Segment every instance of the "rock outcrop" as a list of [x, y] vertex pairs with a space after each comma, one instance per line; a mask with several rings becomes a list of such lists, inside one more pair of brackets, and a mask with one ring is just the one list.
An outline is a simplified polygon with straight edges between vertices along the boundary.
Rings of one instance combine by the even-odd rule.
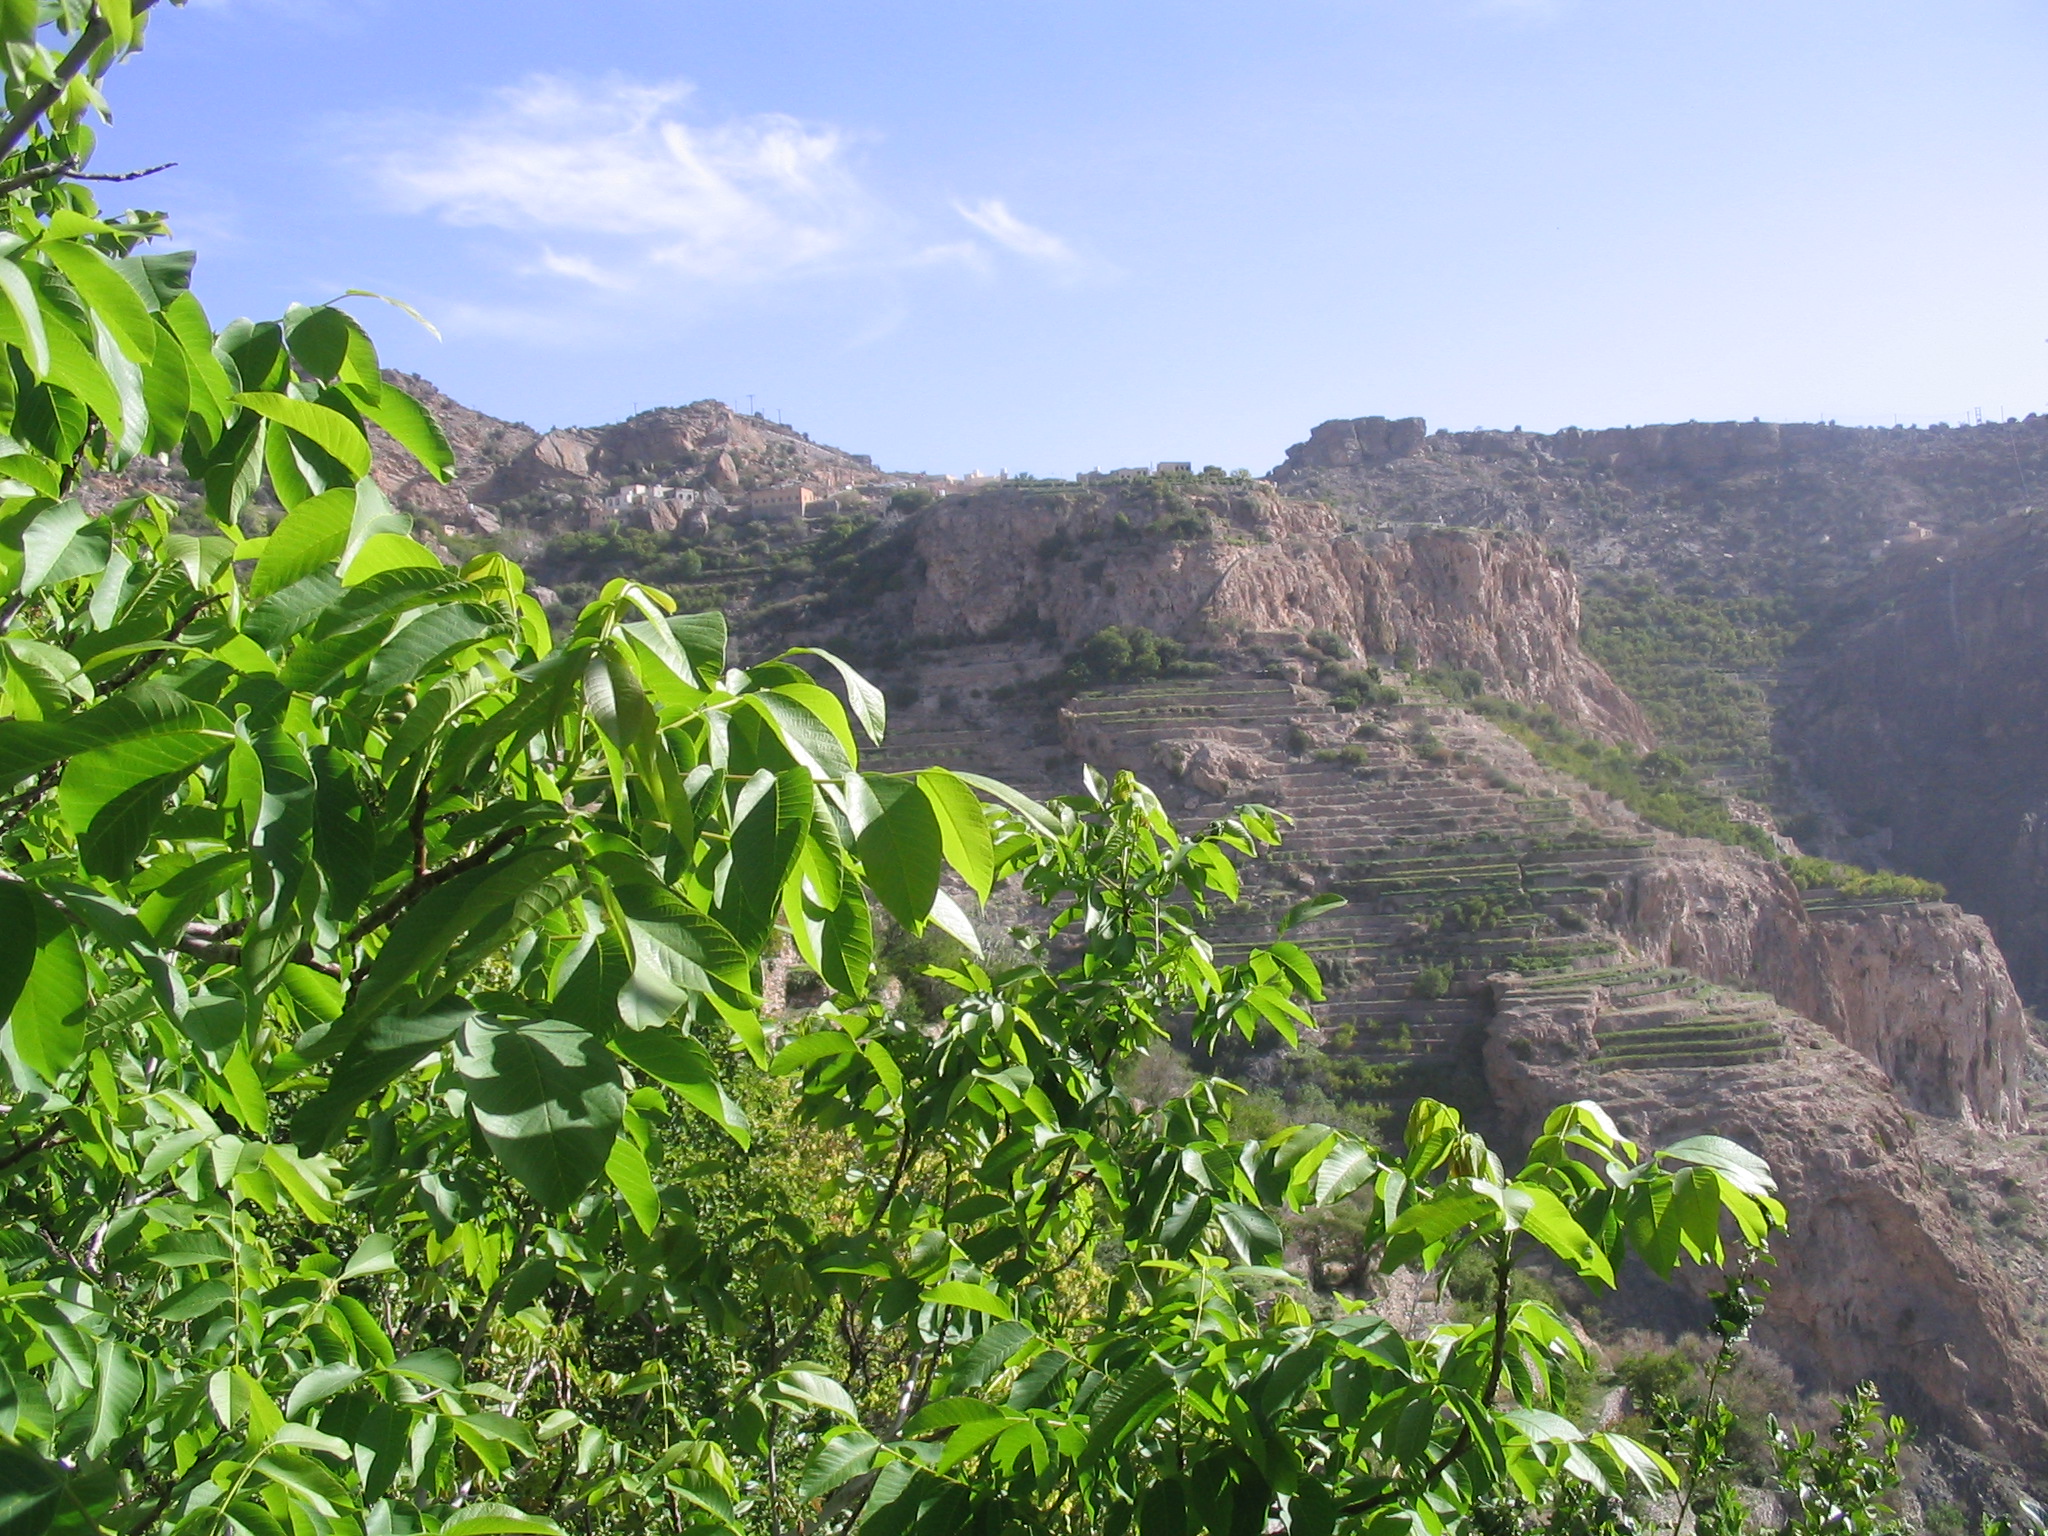
[[1886, 1071], [1906, 1104], [1927, 1113], [1968, 1118], [2009, 1130], [2023, 1120], [2027, 1042], [2024, 1009], [2002, 956], [1984, 921], [1948, 903], [1808, 904], [1779, 868], [1737, 849], [1673, 841], [1667, 852], [1616, 890], [1609, 920], [1645, 955], [1728, 985], [1759, 985]]
[[1825, 834], [1846, 852], [1866, 852], [1945, 884], [1958, 902], [1986, 916], [2027, 995], [2048, 996], [2048, 516], [2020, 514], [1960, 539], [1929, 539], [1897, 553], [1845, 600], [1842, 616], [1813, 637], [1782, 697], [1778, 739], [1832, 805]]
[[1875, 554], [1929, 534], [1953, 533], [2034, 501], [2048, 477], [2048, 415], [1962, 427], [1850, 428], [1827, 423], [1693, 422], [1586, 430], [1429, 432], [1418, 418], [1325, 421], [1291, 449], [1271, 477], [1284, 492], [1327, 499], [1355, 522], [1424, 521], [1536, 531], [1567, 548], [1582, 567], [1645, 572], [1723, 594], [1811, 592], [1862, 576]]
[[1442, 528], [1346, 535], [1328, 509], [1252, 491], [1196, 500], [1210, 518], [1207, 532], [1188, 538], [1150, 531], [1117, 496], [1034, 494], [1010, 490], [950, 499], [925, 513], [915, 539], [924, 574], [913, 619], [919, 634], [978, 639], [1026, 625], [1048, 628], [1068, 647], [1107, 625], [1139, 625], [1183, 639], [1327, 629], [1367, 656], [1409, 651], [1418, 665], [1472, 668], [1498, 695], [1545, 706], [1597, 736], [1648, 746], [1653, 739], [1639, 709], [1577, 645], [1577, 591], [1567, 562], [1530, 537]]
[[[2048, 1386], [2038, 1349], [2018, 1324], [2016, 1297], [1921, 1168], [1913, 1126], [1874, 1067], [1812, 1024], [1787, 1020], [1788, 1050], [1774, 1061], [1717, 1070], [1601, 1072], [1596, 1067], [1601, 994], [1556, 1001], [1514, 979], [1501, 977], [1484, 1054], [1488, 1082], [1509, 1123], [1527, 1137], [1552, 1105], [1578, 1098], [1600, 1099], [1629, 1135], [1652, 1146], [1702, 1132], [1727, 1136], [1760, 1152], [1774, 1167], [1790, 1217], [1790, 1233], [1780, 1241], [1760, 1337], [1808, 1380], [1835, 1383], [1875, 1380], [1891, 1404], [1981, 1452], [2038, 1464], [2048, 1440]], [[1684, 1281], [1700, 1291], [1709, 1281], [1695, 1272]]]

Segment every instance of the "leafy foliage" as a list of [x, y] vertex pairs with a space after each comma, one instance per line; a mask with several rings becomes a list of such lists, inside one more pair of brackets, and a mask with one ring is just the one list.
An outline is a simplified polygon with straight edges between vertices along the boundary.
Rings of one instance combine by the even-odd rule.
[[1770, 707], [1761, 684], [1804, 630], [1790, 597], [1718, 597], [1669, 591], [1650, 578], [1600, 573], [1589, 582], [1582, 596], [1581, 643], [1642, 706], [1662, 741], [1691, 762], [1730, 765], [1754, 771], [1766, 769], [1772, 760]]
[[1713, 839], [1775, 858], [1778, 848], [1764, 828], [1730, 816], [1726, 798], [1700, 783], [1685, 760], [1668, 751], [1641, 752], [1624, 745], [1610, 746], [1570, 727], [1546, 706], [1528, 707], [1480, 693], [1460, 677], [1433, 673], [1426, 678], [1468, 708], [1487, 717], [1524, 744], [1539, 761], [1607, 793], [1652, 824], [1681, 835]]
[[1853, 897], [1923, 901], [1939, 901], [1946, 896], [1945, 887], [1938, 883], [1890, 871], [1869, 871], [1856, 866], [1816, 857], [1798, 856], [1783, 860], [1783, 867], [1801, 890], [1829, 887]]
[[[13, 81], [16, 244], [0, 250], [9, 452], [0, 462], [0, 918], [0, 1053], [11, 1088], [0, 1116], [0, 1504], [7, 1534], [174, 1531], [199, 1536], [471, 1536], [575, 1529], [1147, 1532], [1442, 1530], [1510, 1491], [1663, 1489], [1674, 1471], [1654, 1449], [1559, 1416], [1559, 1380], [1584, 1364], [1579, 1338], [1545, 1301], [1515, 1298], [1517, 1259], [1538, 1252], [1600, 1286], [1634, 1253], [1659, 1274], [1765, 1244], [1784, 1216], [1760, 1161], [1709, 1136], [1645, 1155], [1593, 1105], [1563, 1106], [1514, 1174], [1442, 1104], [1417, 1104], [1398, 1157], [1321, 1124], [1234, 1135], [1228, 1084], [1198, 1078], [1149, 1106], [1119, 1087], [1118, 1068], [1177, 1024], [1199, 1044], [1299, 1028], [1321, 982], [1285, 939], [1221, 966], [1198, 930], [1279, 828], [1254, 808], [1188, 837], [1128, 775], [1044, 806], [967, 775], [863, 772], [886, 715], [877, 690], [823, 651], [732, 666], [723, 622], [621, 578], [556, 635], [511, 563], [489, 554], [452, 569], [414, 539], [369, 478], [371, 421], [442, 476], [449, 458], [422, 411], [383, 379], [368, 335], [331, 305], [215, 330], [182, 284], [189, 261], [131, 255], [149, 220], [99, 220], [72, 182], [92, 80], [140, 38], [134, 6], [0, 7]], [[1311, 1307], [1285, 1268], [1277, 1216], [1342, 1208], [1381, 1267], [1438, 1270], [1474, 1253], [1493, 1281], [1477, 1316], [1408, 1339], [1364, 1303]], [[174, 448], [206, 492], [197, 532], [148, 496], [93, 514], [67, 495], [83, 473]], [[883, 917], [915, 935], [936, 927], [963, 947], [939, 1018], [906, 1015], [876, 982]], [[998, 966], [962, 907], [1008, 880], [1051, 917]], [[785, 944], [822, 983], [824, 1001], [794, 1018], [764, 1012], [768, 965]], [[259, 538], [240, 519], [266, 493], [283, 515]]]
[[1108, 626], [1092, 634], [1069, 658], [1065, 677], [1073, 684], [1103, 683], [1214, 675], [1218, 668], [1212, 663], [1189, 661], [1184, 644], [1169, 637], [1157, 635], [1143, 626]]

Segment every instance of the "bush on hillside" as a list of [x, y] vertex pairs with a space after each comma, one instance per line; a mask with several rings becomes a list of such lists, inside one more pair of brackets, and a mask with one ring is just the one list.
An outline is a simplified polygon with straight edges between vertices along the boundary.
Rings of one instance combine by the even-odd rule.
[[1219, 670], [1215, 664], [1189, 660], [1184, 643], [1155, 633], [1143, 626], [1111, 626], [1096, 631], [1069, 656], [1066, 677], [1077, 684], [1137, 681], [1146, 679], [1213, 676]]
[[1800, 890], [1831, 887], [1849, 896], [1938, 902], [1946, 897], [1946, 888], [1939, 883], [1891, 871], [1869, 871], [1857, 866], [1812, 856], [1796, 856], [1783, 859], [1782, 865]]

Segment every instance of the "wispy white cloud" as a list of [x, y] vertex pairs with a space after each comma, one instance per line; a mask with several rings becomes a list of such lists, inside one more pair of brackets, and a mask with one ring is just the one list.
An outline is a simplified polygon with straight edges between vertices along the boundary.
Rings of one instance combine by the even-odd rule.
[[954, 203], [955, 211], [971, 225], [1005, 249], [1031, 260], [1055, 266], [1071, 266], [1079, 260], [1073, 249], [1058, 236], [1029, 224], [1016, 217], [1001, 198], [985, 198], [973, 203]]
[[691, 88], [682, 82], [646, 85], [619, 79], [590, 83], [537, 75], [499, 93], [487, 108], [466, 119], [407, 124], [369, 158], [374, 182], [391, 206], [460, 226], [491, 228], [534, 240], [534, 269], [600, 286], [632, 286], [654, 275], [718, 283], [756, 281], [817, 268], [849, 255], [872, 231], [878, 211], [847, 162], [848, 138], [836, 129], [772, 113], [700, 125], [682, 114]]
[[774, 113], [711, 119], [695, 109], [691, 84], [536, 75], [496, 93], [473, 113], [351, 124], [356, 161], [383, 206], [455, 228], [499, 232], [499, 270], [567, 292], [580, 290], [590, 308], [627, 313], [607, 299], [635, 295], [634, 314], [644, 317], [653, 298], [664, 315], [684, 314], [729, 297], [734, 289], [833, 277], [957, 273], [989, 281], [1020, 260], [1069, 281], [1098, 268], [1063, 237], [1019, 218], [1000, 196], [920, 207], [878, 197], [859, 172], [857, 136], [841, 128]]

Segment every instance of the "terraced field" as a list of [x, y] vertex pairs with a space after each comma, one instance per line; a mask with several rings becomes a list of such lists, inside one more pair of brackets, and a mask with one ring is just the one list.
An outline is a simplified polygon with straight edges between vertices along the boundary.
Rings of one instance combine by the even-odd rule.
[[[1597, 1042], [1592, 1061], [1601, 1073], [1704, 1071], [1772, 1060], [1784, 1051], [1783, 1013], [1771, 998], [1718, 987], [1686, 971], [1641, 964], [1607, 924], [1622, 891], [1654, 862], [1653, 837], [1620, 817], [1598, 826], [1550, 782], [1519, 783], [1500, 767], [1499, 737], [1485, 721], [1419, 696], [1369, 712], [1343, 712], [1315, 689], [1273, 678], [1241, 675], [1094, 689], [1061, 706], [1058, 737], [1075, 759], [1138, 771], [1191, 828], [1244, 802], [1264, 804], [1292, 819], [1285, 846], [1249, 869], [1245, 902], [1213, 928], [1220, 960], [1271, 939], [1279, 914], [1312, 891], [1337, 891], [1349, 903], [1292, 935], [1320, 962], [1329, 988], [1311, 1044], [1345, 1094], [1396, 1111], [1422, 1092], [1470, 1103], [1480, 1090], [1481, 1052], [1492, 1010], [1508, 997], [1586, 1015]], [[1026, 710], [991, 723], [985, 711], [914, 717], [879, 757], [884, 767], [939, 763], [989, 772], [1038, 794], [1053, 789], [1060, 760]], [[1242, 777], [1219, 790], [1172, 777], [1173, 744], [1192, 741], [1223, 748]], [[963, 680], [988, 663], [965, 654], [948, 663]], [[1834, 893], [1810, 893], [1823, 909], [1862, 905]]]

